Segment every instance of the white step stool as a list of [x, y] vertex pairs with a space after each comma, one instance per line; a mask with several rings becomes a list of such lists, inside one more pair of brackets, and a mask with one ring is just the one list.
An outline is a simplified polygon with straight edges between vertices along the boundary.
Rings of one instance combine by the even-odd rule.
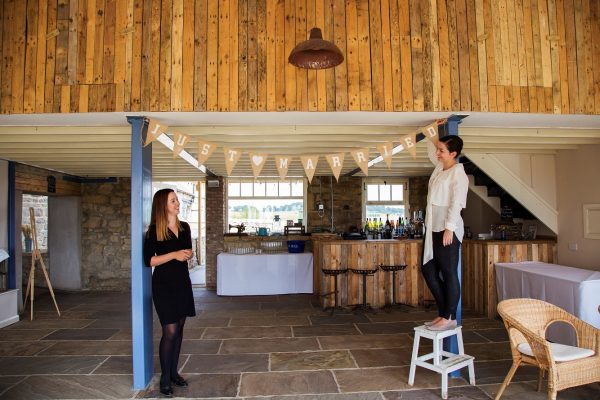
[[[448, 384], [448, 374], [465, 367], [468, 367], [470, 384], [475, 385], [474, 363], [473, 363], [474, 357], [464, 354], [464, 348], [462, 334], [462, 327], [458, 326], [454, 329], [442, 331], [434, 331], [427, 329], [425, 325], [414, 328], [415, 332], [408, 384], [412, 386], [414, 382], [416, 365], [442, 374], [442, 398], [447, 400]], [[457, 335], [459, 354], [450, 353], [443, 350], [443, 339], [454, 335]], [[433, 352], [419, 357], [418, 355], [419, 345], [421, 337], [427, 338], [433, 340]], [[434, 362], [427, 362], [430, 360]]]

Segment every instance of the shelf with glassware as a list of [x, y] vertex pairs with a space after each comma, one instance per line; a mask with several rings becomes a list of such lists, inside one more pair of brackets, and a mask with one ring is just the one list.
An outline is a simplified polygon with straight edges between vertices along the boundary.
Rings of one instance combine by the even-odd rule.
[[423, 210], [413, 212], [412, 218], [406, 218], [402, 216], [392, 216], [392, 220], [387, 213], [385, 223], [381, 218], [367, 218], [364, 225], [363, 230], [367, 240], [386, 239], [422, 239], [424, 231], [424, 221]]

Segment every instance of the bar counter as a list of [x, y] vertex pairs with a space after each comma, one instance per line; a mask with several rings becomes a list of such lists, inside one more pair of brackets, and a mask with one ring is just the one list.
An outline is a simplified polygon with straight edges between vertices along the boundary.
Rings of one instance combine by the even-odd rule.
[[[328, 237], [313, 237], [314, 273], [313, 287], [316, 294], [330, 293], [334, 291], [334, 277], [324, 275], [321, 269], [374, 269], [380, 265], [407, 265], [405, 270], [396, 272], [396, 302], [415, 306], [434, 299], [425, 284], [420, 271], [422, 239], [386, 240], [341, 240]], [[366, 281], [367, 288], [366, 292], [367, 302], [373, 307], [381, 307], [392, 302], [392, 273], [379, 270], [372, 276], [367, 276]], [[362, 275], [349, 272], [338, 277], [338, 305], [346, 306], [362, 303]], [[322, 297], [322, 306], [333, 306], [334, 296]]]

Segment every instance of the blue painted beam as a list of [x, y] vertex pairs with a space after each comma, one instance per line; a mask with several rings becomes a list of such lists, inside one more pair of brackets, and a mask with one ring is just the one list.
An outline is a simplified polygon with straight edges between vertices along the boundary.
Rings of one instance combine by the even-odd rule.
[[8, 230], [7, 234], [8, 242], [8, 252], [9, 256], [7, 274], [7, 289], [16, 289], [16, 237], [18, 230], [16, 226], [16, 166], [14, 162], [10, 161], [8, 163]]
[[132, 128], [131, 141], [131, 285], [132, 307], [132, 335], [133, 357], [133, 389], [137, 390], [146, 388], [150, 382], [153, 372], [153, 337], [152, 333], [153, 317], [152, 311], [151, 268], [145, 267], [143, 259], [143, 246], [145, 232], [150, 222], [151, 210], [152, 182], [152, 145], [143, 148], [143, 139], [147, 126], [144, 117], [126, 117]]

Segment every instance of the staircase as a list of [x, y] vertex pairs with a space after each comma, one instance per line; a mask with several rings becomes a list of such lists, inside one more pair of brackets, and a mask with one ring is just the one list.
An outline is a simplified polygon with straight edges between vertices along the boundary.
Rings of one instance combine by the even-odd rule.
[[500, 202], [500, 213], [512, 210], [512, 218], [531, 219], [537, 219], [527, 209], [502, 188], [492, 179], [480, 169], [470, 160], [465, 156], [461, 156], [459, 161], [463, 164], [466, 174], [474, 177], [474, 184], [477, 186], [483, 186], [487, 188], [487, 197], [497, 197]]

